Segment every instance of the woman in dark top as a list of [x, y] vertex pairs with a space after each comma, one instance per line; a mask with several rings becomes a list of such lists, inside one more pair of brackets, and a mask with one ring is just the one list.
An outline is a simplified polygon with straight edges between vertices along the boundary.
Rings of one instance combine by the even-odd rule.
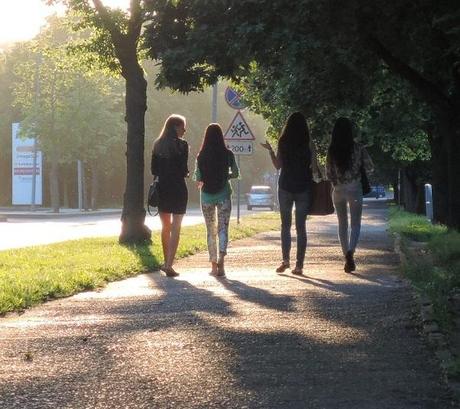
[[188, 192], [184, 178], [188, 176], [188, 168], [187, 164], [189, 148], [187, 142], [182, 139], [184, 135], [186, 122], [183, 116], [173, 114], [166, 120], [160, 135], [154, 143], [151, 164], [151, 171], [153, 176], [159, 178], [159, 214], [162, 225], [161, 237], [164, 259], [164, 264], [160, 268], [170, 277], [179, 275], [172, 267], [178, 245], [182, 220], [186, 211]]
[[295, 222], [297, 237], [297, 254], [295, 267], [291, 272], [300, 276], [303, 272], [303, 268], [307, 242], [306, 227], [306, 220], [311, 200], [311, 188], [313, 180], [318, 181], [322, 179], [316, 159], [316, 154], [309, 133], [308, 127], [304, 115], [298, 111], [289, 116], [283, 129], [278, 144], [278, 150], [276, 155], [268, 142], [261, 144], [264, 148], [268, 149], [273, 163], [276, 168], [281, 170], [278, 185], [278, 196], [280, 209], [281, 225], [282, 263], [276, 270], [280, 274], [290, 267], [291, 232], [293, 204], [295, 204]]
[[[226, 147], [222, 130], [219, 124], [214, 123], [207, 126], [200, 151], [197, 157], [194, 177], [198, 184], [200, 191], [201, 206], [205, 221], [207, 232], [207, 242], [212, 275], [219, 276], [225, 276], [224, 260], [227, 252], [229, 224], [232, 206], [231, 199], [232, 190], [229, 179], [239, 177], [239, 170], [233, 153]], [[217, 227], [216, 224], [216, 213], [217, 215]], [[217, 237], [219, 242], [217, 247]]]

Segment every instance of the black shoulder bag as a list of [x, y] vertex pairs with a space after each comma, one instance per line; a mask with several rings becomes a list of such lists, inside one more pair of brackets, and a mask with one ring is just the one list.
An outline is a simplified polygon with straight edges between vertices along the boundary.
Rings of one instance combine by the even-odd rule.
[[[148, 193], [147, 198], [147, 207], [148, 213], [152, 216], [154, 216], [158, 214], [159, 199], [159, 179], [156, 175], [153, 179], [152, 183], [150, 184]], [[150, 210], [150, 207], [157, 208], [156, 213], [152, 214]]]

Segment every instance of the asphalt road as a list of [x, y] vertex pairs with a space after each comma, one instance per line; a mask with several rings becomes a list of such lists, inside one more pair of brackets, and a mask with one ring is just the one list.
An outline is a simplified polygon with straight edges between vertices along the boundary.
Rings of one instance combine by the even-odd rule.
[[[45, 219], [33, 218], [27, 219], [26, 217], [16, 218], [13, 216], [8, 217], [8, 222], [0, 222], [0, 250], [32, 246], [90, 237], [117, 236], [120, 232], [121, 226], [120, 215], [112, 215], [98, 216], [94, 215], [66, 217], [61, 215], [55, 218], [43, 218]], [[201, 209], [188, 209], [183, 221], [183, 226], [194, 225], [199, 224], [204, 222]], [[157, 230], [161, 229], [161, 224], [158, 216], [154, 217], [147, 215], [146, 220], [146, 225], [153, 230]], [[239, 213], [243, 215], [256, 212], [256, 210], [250, 212], [242, 208]], [[232, 211], [232, 217], [237, 218], [235, 207]]]

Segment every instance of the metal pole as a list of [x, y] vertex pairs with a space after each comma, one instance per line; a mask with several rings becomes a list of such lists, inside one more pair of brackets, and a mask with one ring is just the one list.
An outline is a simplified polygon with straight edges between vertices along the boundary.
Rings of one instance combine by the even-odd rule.
[[217, 95], [218, 87], [217, 82], [213, 84], [212, 89], [212, 104], [211, 121], [212, 123], [216, 123], [217, 121]]
[[430, 184], [426, 184], [424, 185], [425, 189], [425, 207], [427, 219], [431, 222], [433, 221], [433, 206], [432, 189], [432, 185]]
[[[238, 179], [237, 182], [237, 224], [241, 223], [240, 222], [240, 179]], [[239, 170], [240, 168], [240, 155], [236, 155], [237, 157], [237, 164]]]
[[83, 191], [82, 187], [83, 183], [83, 169], [81, 160], [77, 160], [77, 165], [78, 193], [78, 207], [80, 211], [83, 209]]
[[36, 177], [37, 157], [37, 139], [38, 138], [34, 137], [33, 151], [33, 155], [32, 182], [31, 203], [31, 211], [35, 211], [36, 197]]
[[[37, 151], [37, 134], [34, 138], [33, 151], [33, 160], [32, 175], [31, 208], [30, 206], [31, 211], [35, 211], [36, 197], [36, 183]], [[41, 55], [37, 54], [36, 66], [35, 79], [35, 104], [37, 111], [38, 109], [40, 89], [40, 80], [39, 76], [41, 61]]]

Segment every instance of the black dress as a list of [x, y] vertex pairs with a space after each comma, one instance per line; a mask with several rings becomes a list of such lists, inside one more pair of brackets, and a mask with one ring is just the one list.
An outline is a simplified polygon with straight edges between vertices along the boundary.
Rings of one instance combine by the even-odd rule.
[[188, 200], [188, 193], [185, 180], [189, 173], [187, 164], [188, 160], [188, 146], [187, 142], [181, 139], [177, 139], [177, 150], [172, 154], [164, 155], [153, 152], [152, 154], [151, 167], [152, 175], [159, 177], [159, 204], [158, 208], [159, 212], [178, 214], [185, 214]]

